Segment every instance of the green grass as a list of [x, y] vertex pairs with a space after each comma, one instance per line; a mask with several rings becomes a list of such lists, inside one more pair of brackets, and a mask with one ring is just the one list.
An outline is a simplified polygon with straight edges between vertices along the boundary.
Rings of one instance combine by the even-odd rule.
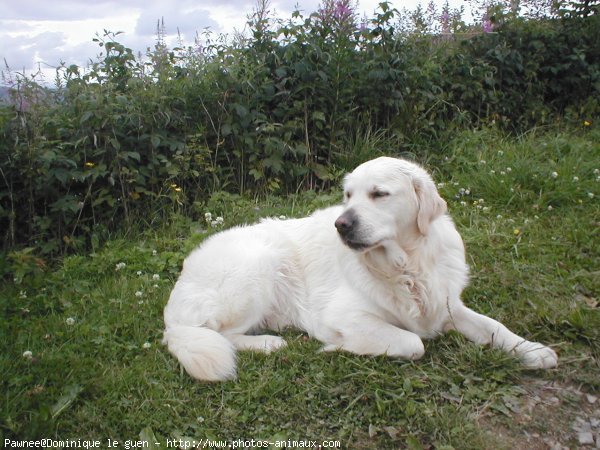
[[[342, 448], [451, 448], [464, 449], [511, 448], [526, 432], [561, 436], [566, 445], [573, 444], [569, 419], [586, 405], [562, 400], [546, 421], [524, 420], [519, 408], [540, 382], [594, 393], [599, 390], [600, 316], [598, 309], [598, 221], [600, 217], [600, 130], [534, 133], [512, 140], [492, 131], [466, 132], [447, 145], [443, 154], [430, 153], [427, 161], [465, 241], [473, 279], [463, 298], [471, 308], [497, 318], [522, 336], [552, 345], [560, 355], [560, 367], [549, 371], [527, 371], [503, 352], [473, 345], [455, 333], [426, 343], [426, 357], [416, 362], [317, 352], [320, 344], [294, 329], [283, 333], [290, 346], [270, 356], [241, 352], [238, 380], [217, 384], [197, 383], [187, 376], [161, 344], [163, 310], [185, 254], [215, 230], [202, 221], [176, 217], [170, 226], [115, 238], [91, 254], [74, 256], [45, 264], [27, 251], [13, 252], [0, 268], [8, 274], [0, 288], [2, 314], [0, 320], [1, 347], [0, 368], [3, 397], [0, 412], [0, 438], [100, 439], [104, 448], [107, 439], [180, 438], [201, 439], [340, 440]], [[284, 198], [273, 197], [259, 202], [219, 193], [197, 212], [202, 219], [204, 210], [224, 216], [225, 227], [267, 216], [300, 216], [338, 200], [338, 193], [323, 195], [306, 193]], [[499, 434], [509, 428], [515, 441]]]

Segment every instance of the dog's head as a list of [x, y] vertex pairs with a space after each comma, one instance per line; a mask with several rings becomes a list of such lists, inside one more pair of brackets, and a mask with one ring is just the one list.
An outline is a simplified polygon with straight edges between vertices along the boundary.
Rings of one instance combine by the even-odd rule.
[[416, 164], [405, 160], [387, 157], [380, 157], [360, 165], [351, 173], [346, 176], [344, 183], [344, 210], [334, 223], [344, 243], [353, 249], [366, 251], [379, 246], [386, 241], [391, 240], [402, 242], [414, 235], [427, 235], [430, 223], [446, 212], [446, 203], [439, 195], [432, 179], [426, 171]]

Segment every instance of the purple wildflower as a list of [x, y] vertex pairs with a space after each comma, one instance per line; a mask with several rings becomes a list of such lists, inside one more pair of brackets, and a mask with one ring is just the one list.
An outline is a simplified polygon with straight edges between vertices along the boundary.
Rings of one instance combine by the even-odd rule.
[[318, 12], [319, 19], [323, 25], [339, 31], [346, 32], [356, 29], [355, 16], [355, 12], [351, 0], [325, 0]]
[[492, 32], [494, 28], [494, 24], [491, 22], [489, 18], [485, 18], [482, 23], [482, 28], [484, 33], [488, 33]]
[[345, 20], [350, 16], [351, 16], [352, 12], [347, 3], [348, 2], [342, 1], [337, 1], [333, 13], [334, 17], [341, 22]]
[[441, 14], [440, 18], [440, 22], [442, 27], [442, 33], [449, 33], [450, 31], [449, 20], [450, 22], [450, 16], [447, 11], [445, 11]]

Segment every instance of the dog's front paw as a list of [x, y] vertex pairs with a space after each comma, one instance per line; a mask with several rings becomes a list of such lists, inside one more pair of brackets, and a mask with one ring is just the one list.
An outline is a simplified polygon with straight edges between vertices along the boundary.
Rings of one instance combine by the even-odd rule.
[[266, 353], [270, 353], [277, 350], [287, 346], [287, 342], [282, 338], [278, 336], [264, 335], [264, 343], [262, 347], [262, 351]]
[[534, 342], [524, 341], [515, 348], [515, 351], [518, 355], [525, 366], [532, 369], [549, 369], [557, 366], [558, 362], [558, 357], [555, 351], [550, 348], [539, 343]]
[[406, 266], [408, 261], [408, 257], [407, 253], [394, 242], [390, 241], [385, 243], [384, 247], [386, 250], [388, 261], [393, 268], [397, 271], [402, 271]]

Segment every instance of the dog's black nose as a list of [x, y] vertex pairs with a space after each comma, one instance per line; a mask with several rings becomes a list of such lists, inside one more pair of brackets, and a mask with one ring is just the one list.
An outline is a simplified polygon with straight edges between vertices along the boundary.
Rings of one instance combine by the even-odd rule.
[[352, 231], [356, 221], [356, 217], [350, 210], [339, 216], [335, 222], [335, 226], [341, 236], [346, 236]]

